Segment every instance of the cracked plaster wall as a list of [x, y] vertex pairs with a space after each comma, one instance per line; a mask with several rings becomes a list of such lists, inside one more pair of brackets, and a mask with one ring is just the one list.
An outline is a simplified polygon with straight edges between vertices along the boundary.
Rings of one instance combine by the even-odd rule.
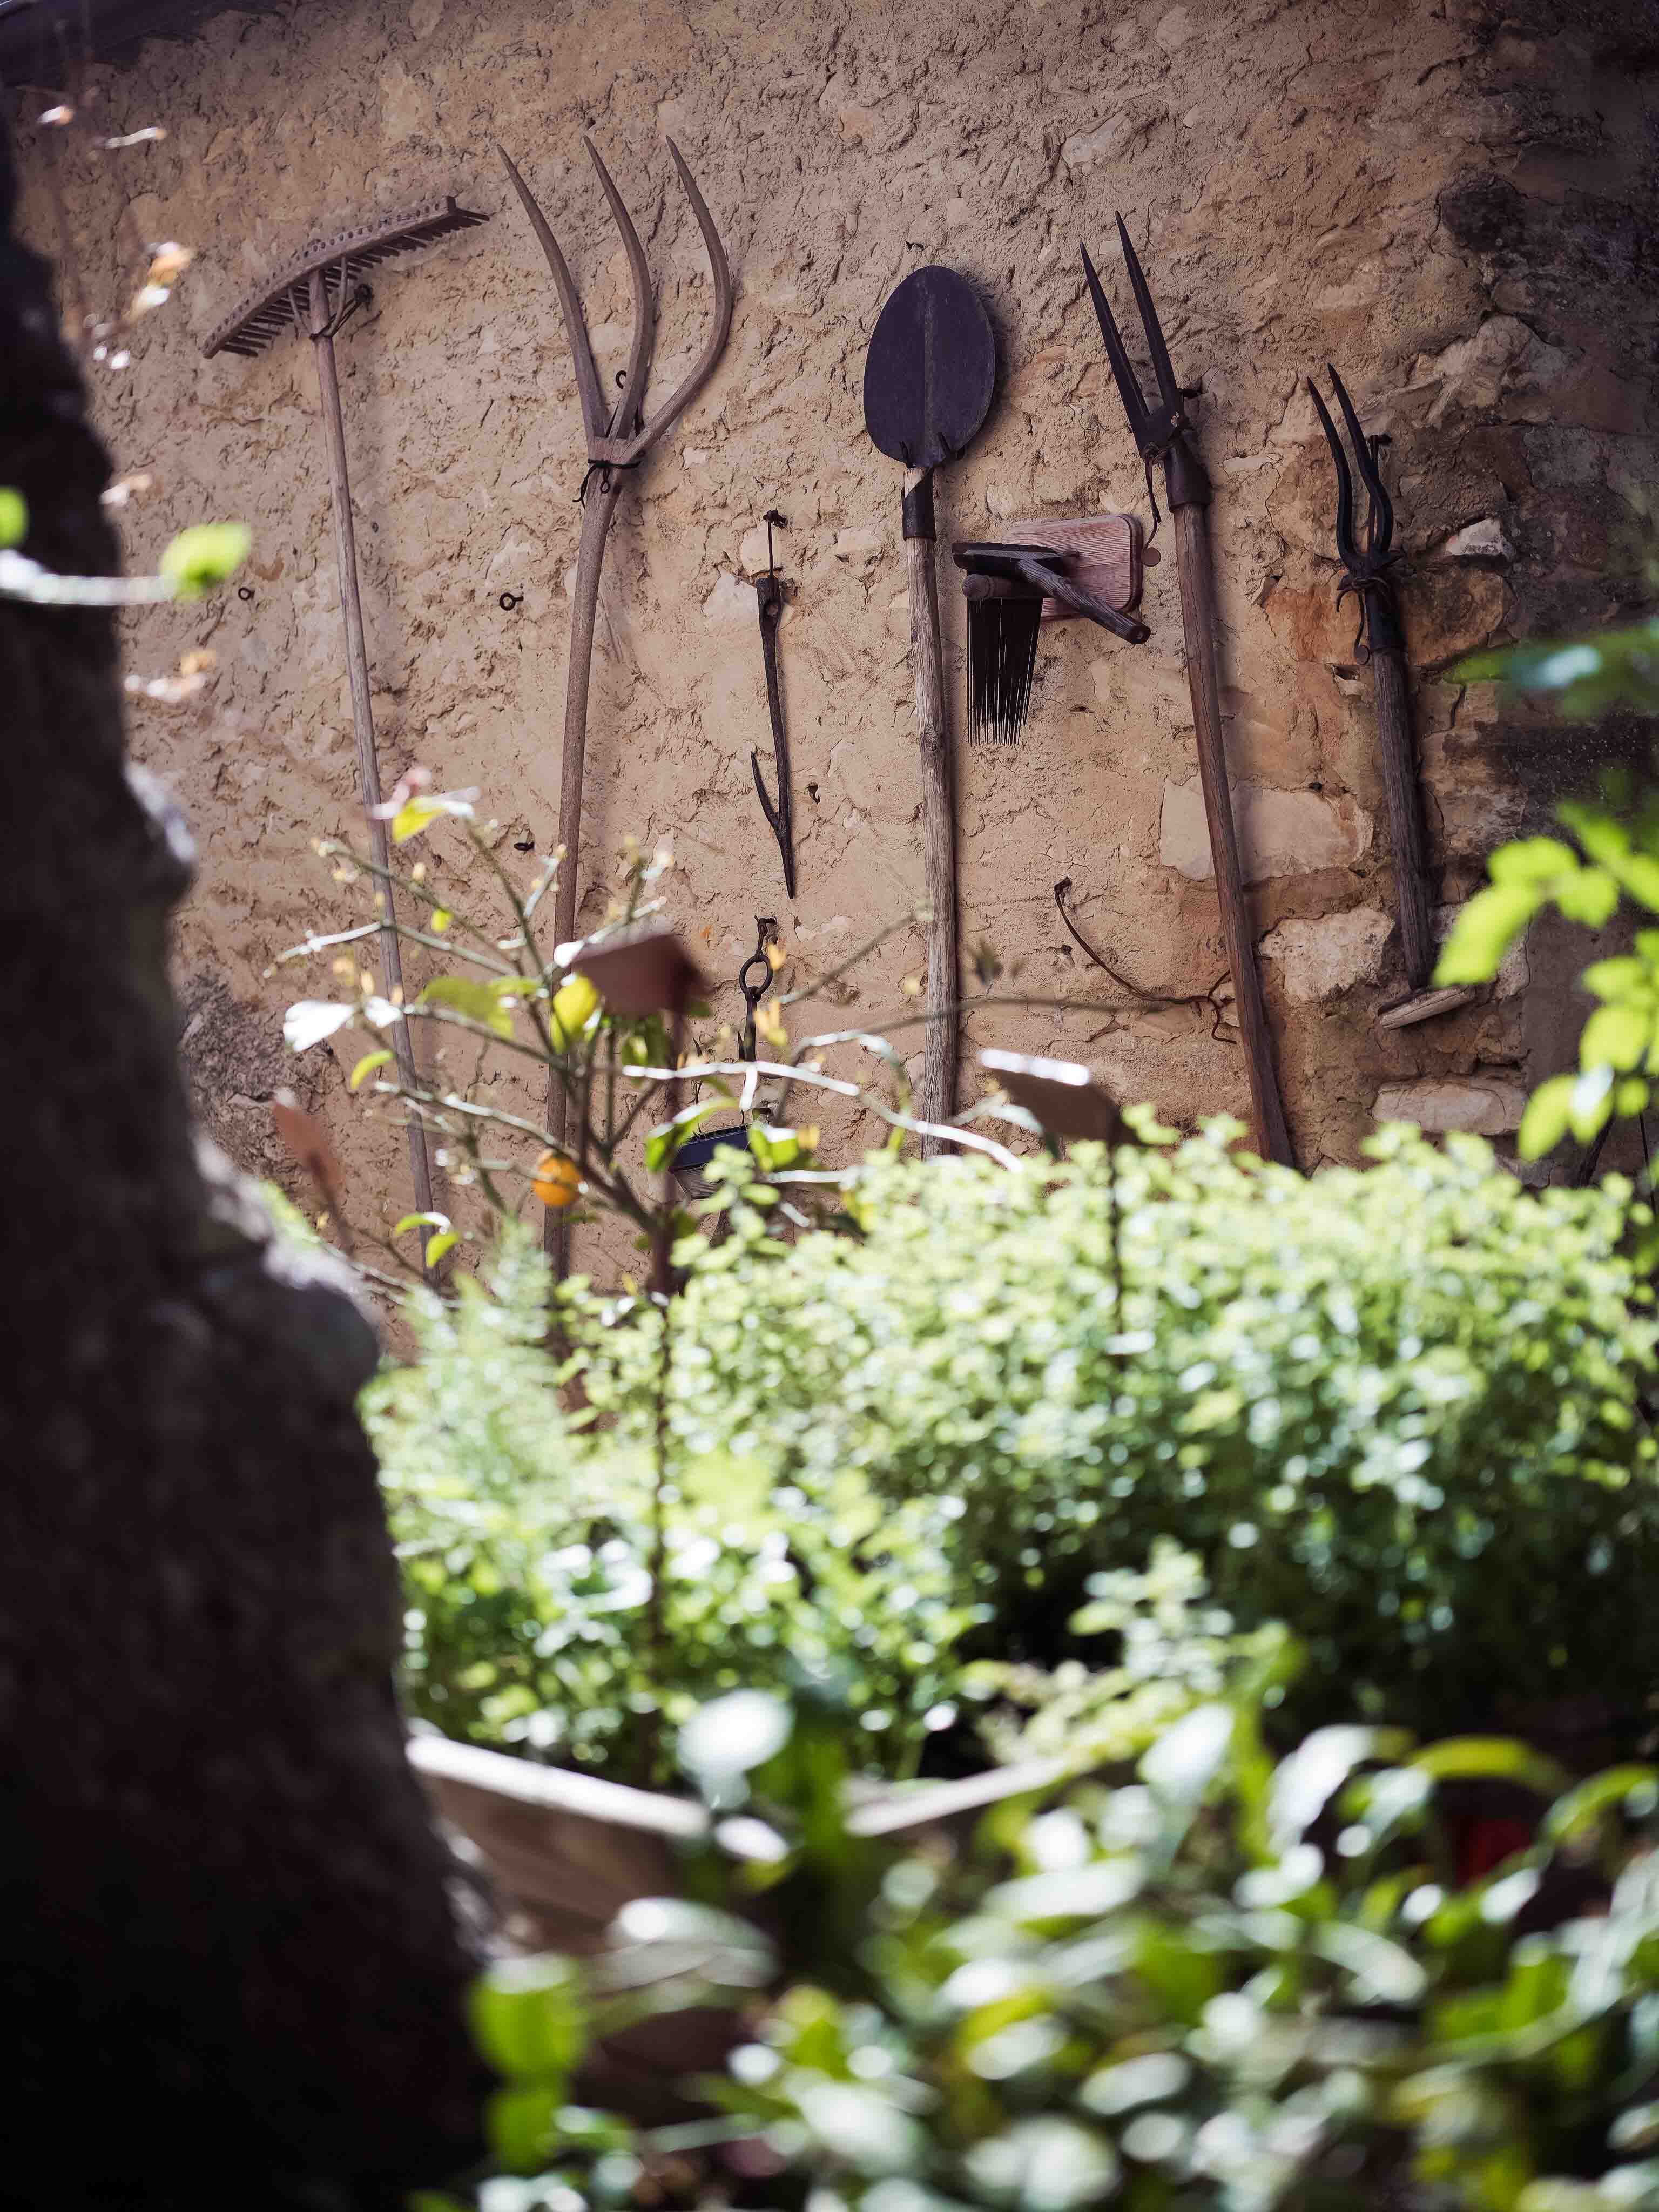
[[[1390, 449], [1432, 842], [1447, 903], [1475, 887], [1486, 851], [1589, 780], [1608, 744], [1644, 756], [1651, 732], [1563, 732], [1444, 673], [1469, 646], [1607, 616], [1641, 594], [1635, 562], [1656, 473], [1651, 234], [1659, 9], [1453, 0], [1218, 0], [1218, 4], [752, 4], [321, 0], [284, 16], [225, 16], [97, 80], [112, 126], [165, 123], [166, 143], [113, 157], [70, 135], [30, 134], [32, 235], [61, 255], [48, 154], [88, 301], [119, 301], [149, 240], [179, 237], [199, 255], [173, 306], [137, 326], [130, 368], [97, 381], [98, 416], [121, 469], [151, 471], [158, 489], [122, 518], [134, 567], [189, 520], [240, 514], [254, 530], [252, 592], [130, 623], [131, 663], [146, 672], [210, 645], [220, 674], [200, 708], [134, 704], [132, 749], [183, 798], [203, 849], [178, 948], [199, 1090], [230, 1150], [269, 1172], [270, 1041], [295, 987], [262, 974], [282, 944], [356, 917], [307, 848], [358, 820], [321, 433], [309, 349], [289, 341], [253, 363], [199, 357], [211, 325], [313, 235], [450, 188], [495, 221], [384, 276], [340, 348], [383, 775], [419, 761], [446, 786], [480, 786], [515, 870], [555, 839], [568, 604], [583, 462], [577, 398], [550, 285], [489, 149], [497, 136], [523, 163], [574, 266], [605, 374], [627, 349], [627, 270], [579, 142], [592, 129], [633, 209], [659, 284], [659, 396], [700, 343], [710, 295], [701, 243], [660, 143], [678, 140], [727, 240], [738, 292], [732, 335], [715, 379], [623, 497], [606, 563], [589, 732], [581, 919], [600, 919], [624, 836], [674, 845], [671, 897], [732, 1018], [757, 911], [777, 915], [800, 983], [920, 896], [921, 861], [896, 469], [866, 444], [859, 406], [864, 348], [880, 301], [910, 267], [943, 258], [975, 281], [999, 331], [1000, 389], [987, 430], [940, 482], [940, 537], [993, 535], [1001, 518], [1144, 507], [1143, 486], [1079, 276], [1079, 236], [1124, 298], [1109, 227], [1121, 207], [1141, 246], [1181, 373], [1204, 383], [1198, 419], [1212, 476], [1228, 735], [1289, 1115], [1302, 1164], [1353, 1158], [1379, 1094], [1428, 1084], [1442, 1119], [1457, 1083], [1489, 1128], [1565, 1048], [1577, 1011], [1516, 988], [1437, 1024], [1379, 1035], [1373, 1013], [1401, 991], [1382, 794], [1350, 611], [1334, 609], [1331, 470], [1301, 378], [1334, 359]], [[1145, 594], [1154, 641], [1137, 653], [1079, 623], [1045, 632], [1030, 726], [1018, 748], [960, 750], [963, 942], [988, 939], [1024, 990], [1074, 1000], [1121, 996], [1061, 927], [1053, 886], [1069, 877], [1079, 926], [1121, 975], [1160, 994], [1203, 994], [1225, 967], [1198, 800], [1171, 544]], [[995, 1042], [1079, 1056], [1178, 1122], [1247, 1103], [1237, 1036], [1206, 1006], [1122, 1012], [986, 1012], [969, 1046]], [[794, 757], [800, 896], [787, 905], [747, 755], [769, 747], [752, 591], [772, 505], [792, 599], [780, 639]], [[403, 1145], [344, 1096], [343, 1069], [369, 1042], [349, 1036], [295, 1071], [336, 1135], [364, 1212], [406, 1203]], [[823, 1007], [825, 1021], [879, 1016], [923, 957], [920, 931], [898, 939]], [[962, 602], [945, 583], [948, 653], [960, 663]], [[458, 903], [484, 891], [447, 860], [440, 875]], [[838, 1150], [876, 1132], [828, 1121]]]

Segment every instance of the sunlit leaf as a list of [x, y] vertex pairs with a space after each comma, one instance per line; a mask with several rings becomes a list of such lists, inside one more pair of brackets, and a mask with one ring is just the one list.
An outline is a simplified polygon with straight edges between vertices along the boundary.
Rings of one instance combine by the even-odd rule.
[[440, 1231], [428, 1241], [424, 1253], [424, 1264], [428, 1268], [434, 1267], [442, 1258], [459, 1243], [459, 1232], [452, 1228]]
[[349, 1089], [355, 1092], [367, 1076], [393, 1060], [393, 1054], [389, 1049], [380, 1048], [364, 1054], [354, 1066], [349, 1079]]
[[0, 550], [11, 549], [21, 544], [28, 532], [28, 512], [27, 503], [21, 492], [12, 487], [0, 487]]
[[202, 598], [228, 579], [246, 558], [252, 543], [248, 528], [239, 523], [211, 523], [191, 526], [179, 532], [163, 551], [158, 572], [172, 584], [181, 599]]
[[1543, 887], [1533, 879], [1490, 884], [1468, 900], [1456, 917], [1433, 974], [1436, 985], [1481, 984], [1494, 978], [1510, 945], [1538, 912], [1544, 897]]
[[1540, 1158], [1563, 1139], [1567, 1133], [1576, 1079], [1571, 1073], [1550, 1078], [1533, 1092], [1523, 1112], [1517, 1134], [1517, 1149], [1522, 1158], [1528, 1160]]

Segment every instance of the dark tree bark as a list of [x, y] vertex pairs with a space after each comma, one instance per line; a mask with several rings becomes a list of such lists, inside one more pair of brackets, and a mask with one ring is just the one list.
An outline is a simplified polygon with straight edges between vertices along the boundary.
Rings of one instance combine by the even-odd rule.
[[[61, 2206], [350, 2207], [397, 2203], [405, 2185], [437, 2182], [471, 2155], [481, 2085], [462, 2023], [468, 1960], [449, 1910], [448, 1863], [405, 1762], [390, 1673], [400, 1630], [392, 1558], [353, 1395], [376, 1357], [371, 1328], [337, 1285], [273, 1250], [258, 1207], [225, 1166], [198, 1157], [175, 1058], [165, 950], [168, 913], [189, 880], [188, 837], [124, 763], [114, 629], [107, 616], [0, 605], [0, 1024], [6, 1139], [0, 1248], [0, 2202]], [[58, 334], [46, 267], [13, 238], [10, 169], [0, 167], [0, 479], [28, 499], [31, 555], [62, 571], [110, 571], [116, 554], [98, 501], [107, 467]]]

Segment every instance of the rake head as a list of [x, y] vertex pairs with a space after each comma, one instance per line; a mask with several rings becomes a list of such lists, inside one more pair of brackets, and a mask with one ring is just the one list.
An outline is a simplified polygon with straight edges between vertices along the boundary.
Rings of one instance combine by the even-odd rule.
[[338, 305], [343, 304], [350, 282], [380, 263], [489, 220], [487, 214], [459, 208], [453, 196], [430, 201], [392, 218], [367, 223], [312, 243], [281, 270], [268, 287], [244, 301], [210, 336], [203, 348], [205, 357], [225, 352], [253, 358], [287, 331], [307, 331], [313, 275], [323, 271], [325, 289], [331, 274], [337, 274]]

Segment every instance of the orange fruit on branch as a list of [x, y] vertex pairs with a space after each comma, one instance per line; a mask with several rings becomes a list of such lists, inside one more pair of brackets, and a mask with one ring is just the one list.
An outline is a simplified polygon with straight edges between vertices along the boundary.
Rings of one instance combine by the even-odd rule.
[[549, 1149], [538, 1158], [533, 1172], [532, 1187], [535, 1195], [549, 1208], [562, 1208], [574, 1202], [580, 1189], [580, 1179], [575, 1163], [564, 1154]]

